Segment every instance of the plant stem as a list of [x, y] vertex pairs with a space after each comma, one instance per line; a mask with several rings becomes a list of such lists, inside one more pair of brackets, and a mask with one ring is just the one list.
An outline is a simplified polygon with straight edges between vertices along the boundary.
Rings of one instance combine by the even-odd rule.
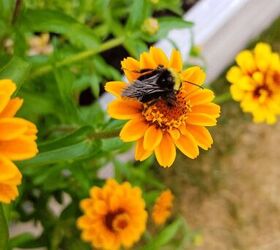
[[22, 6], [22, 0], [16, 0], [15, 6], [11, 22], [12, 24], [16, 24], [15, 23], [20, 12], [21, 4]]
[[[71, 55], [60, 61], [55, 64], [55, 67], [58, 68], [75, 63], [81, 61], [97, 54], [115, 47], [122, 44], [124, 40], [124, 37], [119, 37], [110, 40], [100, 45], [100, 47], [91, 49], [72, 55]], [[34, 70], [31, 74], [30, 78], [32, 79], [48, 73], [52, 70], [53, 66], [54, 65], [45, 65]]]
[[116, 130], [109, 131], [105, 131], [97, 132], [90, 134], [88, 138], [92, 140], [97, 139], [106, 139], [116, 137], [118, 137], [120, 132], [120, 129], [116, 129]]
[[8, 248], [8, 243], [9, 235], [7, 219], [5, 215], [4, 209], [2, 203], [0, 203], [0, 249], [3, 250], [7, 250]]
[[214, 101], [215, 103], [220, 104], [221, 104], [232, 99], [231, 96], [232, 95], [228, 92], [223, 94], [222, 94], [216, 97]]

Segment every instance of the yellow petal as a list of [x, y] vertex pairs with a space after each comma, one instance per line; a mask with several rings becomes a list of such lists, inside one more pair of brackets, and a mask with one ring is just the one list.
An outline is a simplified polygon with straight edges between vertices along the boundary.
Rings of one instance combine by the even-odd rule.
[[203, 126], [213, 126], [217, 124], [216, 119], [209, 115], [201, 113], [191, 113], [188, 115], [187, 122], [186, 120], [187, 124], [189, 124]]
[[243, 74], [239, 67], [235, 66], [233, 68], [232, 66], [228, 72], [227, 72], [226, 76], [227, 80], [231, 83], [234, 83], [238, 81], [243, 75]]
[[13, 200], [18, 196], [18, 191], [16, 186], [15, 185], [11, 185], [2, 183], [0, 183], [0, 202], [6, 203], [7, 204], [11, 202]]
[[181, 77], [183, 81], [188, 81], [195, 84], [200, 85], [201, 85], [205, 82], [206, 76], [205, 72], [199, 67], [197, 66], [193, 66], [195, 67], [191, 67], [182, 72]]
[[137, 140], [144, 136], [145, 133], [149, 126], [147, 122], [145, 120], [137, 118], [136, 118], [127, 122], [122, 129], [120, 133], [120, 139], [126, 142], [129, 142]]
[[158, 65], [163, 65], [165, 67], [169, 66], [168, 65], [168, 59], [166, 55], [165, 54], [162, 49], [154, 47], [151, 47], [150, 49], [150, 53], [153, 58], [154, 62]]
[[12, 140], [6, 141], [0, 141], [0, 152], [8, 158], [12, 160], [23, 160], [34, 157], [36, 155], [38, 151], [36, 143], [27, 136], [21, 136], [17, 138]]
[[137, 79], [140, 75], [140, 73], [138, 73], [140, 69], [140, 63], [138, 61], [131, 57], [129, 57], [122, 60], [121, 64], [122, 68], [124, 71], [125, 75], [129, 81], [132, 81]]
[[143, 146], [143, 141], [144, 139], [142, 138], [138, 140], [136, 144], [135, 153], [135, 159], [141, 161], [143, 161], [149, 157], [153, 152], [154, 151], [145, 150]]
[[18, 118], [2, 118], [4, 119], [0, 119], [0, 140], [9, 140], [14, 139], [19, 136], [24, 134], [27, 130], [28, 128], [28, 124], [24, 119]]
[[111, 102], [108, 106], [108, 112], [110, 116], [116, 119], [121, 119], [126, 120], [131, 119], [137, 117], [141, 113], [142, 109], [142, 105], [140, 102], [132, 100], [127, 99], [123, 100], [125, 99], [119, 100], [119, 99]]
[[205, 89], [203, 90], [198, 90], [195, 92], [188, 95], [188, 99], [189, 99], [192, 106], [199, 105], [211, 102], [214, 98], [214, 94], [213, 91]]
[[149, 127], [146, 131], [144, 136], [144, 140], [143, 145], [144, 149], [150, 151], [154, 150], [160, 143], [162, 138], [162, 131], [155, 126], [153, 125], [154, 126], [149, 126]]
[[140, 56], [140, 69], [153, 69], [157, 67], [158, 66], [155, 62], [153, 58], [149, 53], [145, 52], [143, 52]]
[[0, 80], [0, 113], [2, 112], [8, 103], [10, 99], [10, 98], [16, 89], [16, 85], [12, 81], [8, 79], [3, 79], [5, 80]]
[[13, 98], [15, 99], [11, 99], [6, 106], [2, 111], [0, 114], [0, 117], [13, 117], [17, 112], [19, 110], [23, 103], [23, 99], [19, 98]]
[[218, 117], [220, 113], [220, 108], [221, 110], [220, 106], [214, 103], [205, 103], [207, 104], [203, 104], [192, 107], [192, 112], [195, 113], [204, 113], [211, 116]]
[[161, 142], [158, 147], [155, 148], [155, 153], [158, 163], [163, 167], [170, 167], [173, 163], [175, 161], [176, 155], [176, 149], [174, 143], [172, 139], [168, 133], [164, 133]]
[[205, 127], [199, 126], [187, 125], [186, 128], [192, 135], [198, 145], [202, 148], [206, 150], [210, 148], [213, 142], [213, 140], [210, 133], [209, 132]]
[[13, 163], [5, 157], [1, 155], [0, 156], [0, 182], [5, 182], [6, 184], [10, 184], [6, 181], [13, 180], [14, 177], [19, 177], [19, 179], [17, 181], [18, 184], [20, 184], [21, 180], [21, 174], [15, 164]]
[[121, 81], [110, 81], [112, 82], [107, 82], [105, 86], [105, 90], [110, 93], [117, 97], [121, 97], [121, 95], [123, 91], [127, 86], [127, 84]]
[[173, 49], [169, 63], [169, 67], [173, 68], [175, 71], [179, 72], [181, 71], [183, 66], [183, 62], [180, 52], [177, 50]]
[[180, 136], [180, 131], [178, 129], [174, 128], [172, 129], [171, 129], [168, 131], [171, 136], [173, 139], [174, 140], [178, 140]]
[[254, 58], [252, 52], [248, 50], [244, 50], [237, 55], [236, 60], [237, 64], [241, 67], [243, 71], [248, 72], [253, 72], [256, 68], [256, 66]]
[[176, 146], [178, 147], [181, 152], [187, 156], [192, 159], [196, 158], [199, 154], [199, 150], [196, 142], [192, 135], [187, 131], [185, 131], [180, 137], [177, 141], [175, 141]]

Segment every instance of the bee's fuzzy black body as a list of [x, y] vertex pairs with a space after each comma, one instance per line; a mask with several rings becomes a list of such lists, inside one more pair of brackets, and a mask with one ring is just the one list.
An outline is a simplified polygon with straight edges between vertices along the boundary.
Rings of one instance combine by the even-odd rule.
[[174, 89], [175, 81], [175, 77], [173, 76], [171, 71], [166, 68], [159, 66], [155, 69], [151, 70], [145, 69], [138, 73], [144, 73], [123, 91], [122, 96], [136, 99], [144, 103], [149, 103], [161, 99], [165, 101], [169, 105], [173, 106], [176, 101], [176, 92], [178, 92]]

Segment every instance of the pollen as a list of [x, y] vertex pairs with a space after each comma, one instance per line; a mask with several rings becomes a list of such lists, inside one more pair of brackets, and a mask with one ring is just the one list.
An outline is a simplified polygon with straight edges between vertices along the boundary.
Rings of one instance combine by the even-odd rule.
[[184, 96], [182, 92], [178, 92], [176, 99], [176, 103], [173, 105], [168, 104], [165, 100], [160, 99], [155, 103], [151, 105], [149, 104], [144, 104], [144, 107], [142, 113], [148, 123], [155, 125], [159, 128], [163, 130], [168, 130], [174, 128], [178, 128], [185, 123], [189, 112], [191, 111], [191, 106], [189, 100]]

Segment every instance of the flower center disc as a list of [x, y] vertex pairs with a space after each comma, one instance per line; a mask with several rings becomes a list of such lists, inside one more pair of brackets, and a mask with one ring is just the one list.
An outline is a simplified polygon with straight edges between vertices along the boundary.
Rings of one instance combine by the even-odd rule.
[[110, 231], [117, 232], [124, 230], [128, 225], [129, 223], [129, 217], [123, 210], [119, 210], [114, 212], [108, 213], [105, 217], [105, 224], [106, 226]]
[[187, 115], [190, 110], [191, 110], [189, 102], [186, 99], [183, 95], [182, 92], [179, 92], [176, 97], [176, 101], [175, 105], [171, 105], [166, 102], [165, 100], [161, 99], [157, 101], [153, 104], [152, 105], [148, 104], [144, 104], [144, 108], [142, 112], [143, 115], [148, 122], [155, 125], [160, 128], [164, 130], [167, 130], [173, 128], [177, 128], [181, 126], [185, 121], [187, 119]]

